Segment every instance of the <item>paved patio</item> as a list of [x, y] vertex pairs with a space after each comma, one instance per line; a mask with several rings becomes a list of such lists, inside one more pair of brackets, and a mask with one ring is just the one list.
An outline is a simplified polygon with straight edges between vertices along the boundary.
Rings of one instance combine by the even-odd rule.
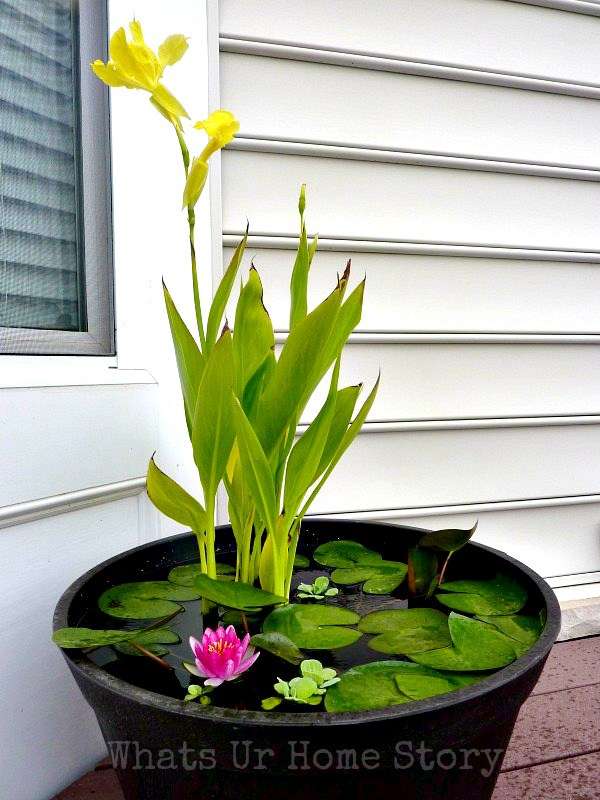
[[[533, 694], [522, 708], [494, 795], [492, 800], [600, 800], [600, 636], [558, 643], [553, 649], [543, 674]], [[104, 764], [59, 794], [54, 800], [123, 800], [114, 771]]]

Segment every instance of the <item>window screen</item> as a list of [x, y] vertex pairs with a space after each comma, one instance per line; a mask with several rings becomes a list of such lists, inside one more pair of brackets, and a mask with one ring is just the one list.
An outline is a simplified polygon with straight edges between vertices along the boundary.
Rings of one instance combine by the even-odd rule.
[[[97, 226], [107, 226], [104, 217], [84, 213], [84, 195], [108, 194], [106, 163], [95, 150], [103, 149], [103, 126], [91, 126], [90, 119], [101, 117], [106, 103], [105, 92], [92, 85], [86, 62], [103, 55], [106, 41], [98, 41], [97, 30], [105, 31], [105, 15], [102, 2], [82, 4], [92, 16], [85, 23], [92, 35], [81, 30], [77, 3], [66, 0], [0, 0], [0, 326], [4, 352], [107, 352], [107, 336], [99, 337], [99, 328], [109, 329], [105, 318], [110, 312], [107, 287], [102, 285], [108, 264], [109, 248], [106, 229], [99, 238]], [[79, 45], [82, 39], [89, 47], [96, 52], [83, 53]], [[84, 145], [90, 150], [89, 163], [84, 165]], [[85, 141], [85, 130], [89, 125], [91, 140]], [[36, 335], [35, 331], [52, 332], [56, 335]], [[87, 253], [86, 240], [95, 245]], [[84, 70], [79, 68], [85, 56]]]

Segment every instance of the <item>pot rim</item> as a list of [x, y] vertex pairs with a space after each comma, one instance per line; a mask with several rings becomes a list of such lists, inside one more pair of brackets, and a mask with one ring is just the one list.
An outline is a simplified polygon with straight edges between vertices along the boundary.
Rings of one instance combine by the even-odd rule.
[[[347, 726], [393, 720], [406, 720], [445, 708], [452, 708], [467, 704], [481, 696], [505, 687], [536, 666], [547, 656], [560, 631], [561, 611], [556, 595], [546, 581], [529, 567], [503, 552], [482, 544], [470, 542], [465, 546], [493, 554], [508, 562], [513, 569], [519, 570], [535, 583], [543, 597], [546, 608], [546, 624], [536, 643], [523, 655], [507, 666], [480, 681], [453, 692], [382, 709], [356, 712], [296, 712], [240, 710], [215, 706], [203, 706], [178, 700], [134, 685], [111, 675], [93, 662], [80, 650], [61, 650], [71, 668], [100, 688], [126, 698], [141, 705], [186, 718], [193, 718], [233, 725], [242, 723], [274, 728], [293, 726], [309, 728], [321, 726]], [[68, 613], [72, 600], [92, 577], [127, 556], [189, 537], [192, 532], [185, 532], [130, 548], [102, 562], [85, 573], [68, 587], [58, 601], [53, 618], [53, 631], [67, 626]], [[325, 521], [355, 525], [368, 524], [383, 528], [417, 531], [424, 530], [417, 527], [339, 519]], [[222, 529], [230, 526], [218, 526]]]

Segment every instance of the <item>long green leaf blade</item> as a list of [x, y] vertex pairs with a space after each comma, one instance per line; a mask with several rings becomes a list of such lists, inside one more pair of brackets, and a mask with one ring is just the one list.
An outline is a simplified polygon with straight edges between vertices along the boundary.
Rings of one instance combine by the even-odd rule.
[[165, 284], [163, 282], [163, 289], [167, 314], [169, 321], [179, 374], [184, 404], [187, 427], [191, 437], [191, 432], [198, 388], [205, 367], [205, 360], [194, 338], [185, 324], [177, 309]]
[[210, 353], [216, 341], [223, 317], [245, 249], [248, 237], [248, 227], [243, 238], [237, 247], [233, 255], [229, 265], [223, 276], [215, 293], [211, 306], [207, 322], [206, 341], [206, 347], [207, 353]]
[[278, 513], [274, 482], [270, 467], [263, 449], [255, 433], [238, 400], [233, 398], [233, 417], [242, 468], [259, 513], [264, 521], [268, 530], [273, 532]]
[[343, 455], [350, 446], [360, 431], [372, 406], [376, 396], [380, 381], [379, 376], [377, 380], [365, 402], [345, 433], [329, 465], [301, 511], [299, 516], [303, 516], [307, 511], [324, 484]]
[[236, 394], [241, 398], [249, 381], [259, 367], [264, 362], [268, 355], [273, 353], [275, 339], [271, 320], [263, 302], [263, 287], [257, 270], [251, 266], [246, 284], [242, 287], [236, 309], [233, 337], [233, 346], [236, 375]]
[[291, 300], [290, 309], [290, 331], [294, 328], [296, 324], [306, 317], [307, 308], [308, 277], [310, 265], [310, 257], [309, 248], [305, 224], [302, 223], [298, 248], [290, 283], [290, 296]]
[[334, 415], [323, 450], [322, 456], [313, 479], [313, 483], [322, 474], [331, 461], [350, 423], [355, 406], [363, 384], [357, 385], [346, 387], [338, 391], [337, 395]]
[[149, 462], [147, 476], [147, 492], [151, 501], [162, 513], [197, 533], [204, 532], [206, 525], [205, 510], [201, 504], [187, 492], [176, 482], [159, 469], [152, 456]]
[[214, 497], [219, 483], [224, 473], [235, 437], [232, 420], [233, 362], [231, 331], [225, 330], [208, 357], [205, 370], [198, 391], [192, 434], [192, 441], [194, 457], [205, 494], [205, 503]]
[[284, 345], [270, 381], [264, 390], [258, 408], [257, 433], [267, 455], [275, 448], [292, 421], [298, 417], [311, 394], [335, 359], [323, 359], [323, 344], [332, 334], [340, 305], [343, 288], [339, 283], [335, 290], [291, 331]]
[[314, 481], [314, 476], [320, 462], [335, 412], [337, 389], [340, 367], [340, 360], [338, 359], [334, 368], [328, 395], [320, 411], [304, 433], [296, 442], [291, 451], [287, 465], [284, 492], [284, 507], [286, 516], [295, 514], [298, 505]]

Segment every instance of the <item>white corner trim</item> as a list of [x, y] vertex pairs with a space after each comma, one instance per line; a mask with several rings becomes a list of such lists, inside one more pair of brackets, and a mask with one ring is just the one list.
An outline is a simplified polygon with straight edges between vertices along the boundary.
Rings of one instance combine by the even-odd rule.
[[[224, 52], [317, 63], [356, 68], [475, 83], [596, 99], [600, 98], [600, 85], [581, 82], [563, 81], [542, 76], [486, 69], [472, 66], [422, 61], [408, 58], [384, 56], [373, 52], [359, 52], [265, 39], [255, 39], [222, 33], [220, 39], [220, 50]], [[579, 3], [578, 6], [594, 9], [594, 16], [600, 15], [600, 7], [590, 3]]]
[[[319, 236], [319, 251], [352, 252], [409, 255], [418, 255], [545, 261], [584, 263], [600, 263], [600, 252], [553, 249], [543, 249], [531, 247], [502, 247], [484, 244], [405, 241], [395, 240], [353, 239], [333, 236]], [[296, 250], [298, 245], [298, 238], [290, 233], [256, 233], [249, 236], [248, 248]], [[242, 231], [226, 231], [223, 236], [223, 246], [236, 248], [244, 234]]]
[[482, 158], [475, 155], [463, 154], [447, 154], [380, 148], [367, 145], [352, 145], [345, 143], [338, 144], [253, 136], [240, 134], [226, 148], [230, 151], [242, 151], [284, 155], [302, 156], [397, 164], [426, 167], [513, 174], [549, 178], [600, 182], [600, 170], [595, 168], [510, 160]]
[[146, 489], [146, 477], [142, 476], [101, 486], [91, 487], [75, 491], [11, 505], [0, 508], [0, 528], [6, 528], [44, 518], [110, 502], [137, 495]]

